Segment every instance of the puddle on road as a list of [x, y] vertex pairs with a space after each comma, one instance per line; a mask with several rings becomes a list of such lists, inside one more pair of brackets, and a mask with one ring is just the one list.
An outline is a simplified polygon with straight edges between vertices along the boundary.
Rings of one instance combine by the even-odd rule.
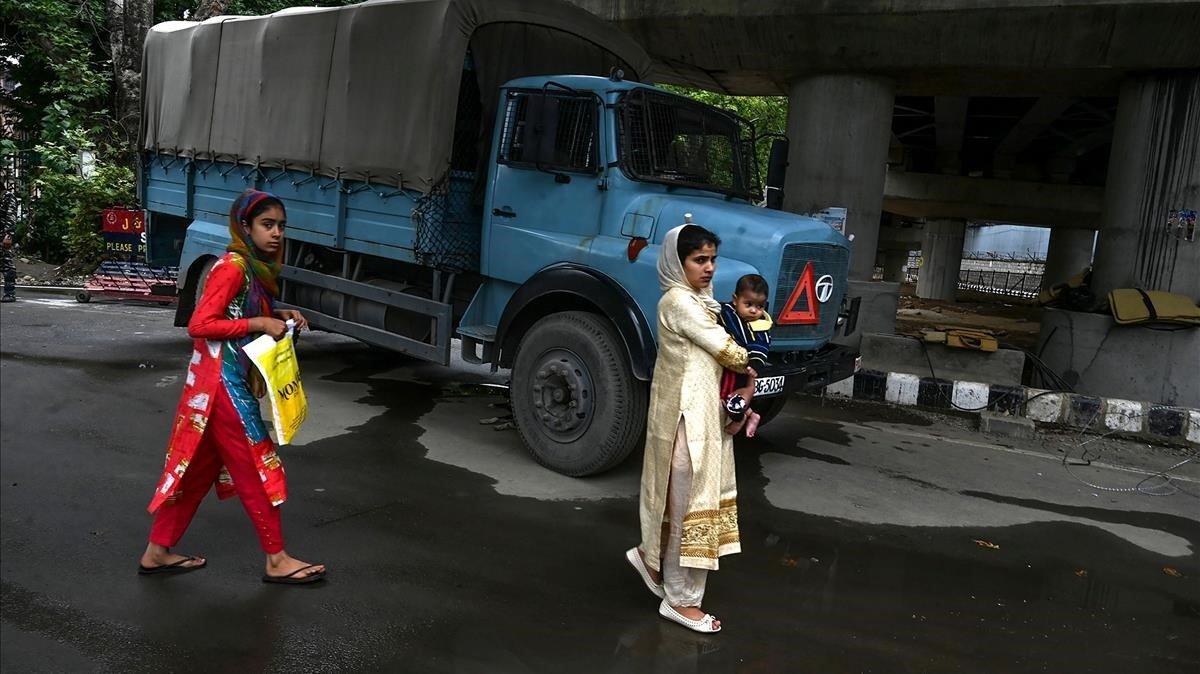
[[[663, 671], [1033, 671], [1187, 671], [1200, 661], [1194, 561], [1178, 562], [1183, 578], [1165, 575], [1160, 557], [1124, 543], [1094, 526], [1065, 521], [1065, 516], [1095, 520], [1096, 513], [1070, 512], [1017, 527], [973, 529], [890, 525], [791, 510], [777, 503], [781, 469], [826, 477], [825, 483], [792, 485], [801, 498], [821, 491], [830, 500], [859, 498], [845, 472], [875, 468], [807, 460], [769, 446], [795, 447], [801, 422], [790, 421], [737, 450], [743, 554], [725, 558], [710, 579], [705, 605], [727, 622], [719, 638], [700, 637], [658, 618], [652, 598], [620, 555], [637, 537], [636, 493], [640, 462], [635, 457], [607, 476], [580, 480], [556, 475], [531, 461], [515, 431], [497, 432], [477, 421], [497, 414], [488, 404], [504, 399], [494, 388], [471, 382], [418, 381], [363, 356], [310, 366], [317, 427], [305, 426], [306, 444], [288, 448], [289, 477], [298, 497], [286, 506], [289, 526], [305, 545], [336, 565], [317, 612], [295, 611], [299, 595], [261, 587], [247, 538], [213, 533], [204, 552], [229, 561], [201, 574], [160, 583], [118, 573], [100, 585], [87, 582], [96, 565], [62, 557], [57, 545], [25, 556], [15, 571], [6, 565], [5, 603], [17, 628], [34, 632], [126, 671], [159, 671], [178, 665], [181, 652], [194, 660], [197, 629], [207, 635], [201, 655], [212, 670], [258, 663], [262, 669], [293, 669], [315, 661], [333, 669], [485, 671], [506, 665], [540, 671], [658, 672]], [[29, 609], [43, 598], [91, 617], [109, 615], [127, 631], [89, 628]], [[800, 438], [806, 451], [836, 456], [847, 453], [831, 426]], [[886, 505], [901, 511], [939, 492], [912, 481]], [[1038, 510], [1037, 504], [987, 502], [989, 507]], [[174, 622], [183, 598], [195, 620]], [[1000, 542], [1000, 550], [978, 548], [972, 537]], [[37, 586], [37, 596], [14, 596], [8, 589]], [[1144, 530], [1153, 522], [1132, 520], [1116, 524]], [[244, 525], [235, 505], [228, 505], [229, 521]], [[128, 562], [124, 548], [103, 562]], [[70, 511], [52, 508], [63, 524]], [[217, 518], [215, 505], [201, 517]]]
[[1146, 550], [1170, 557], [1187, 557], [1194, 553], [1192, 542], [1170, 531], [1148, 526], [1151, 522], [1169, 519], [1168, 514], [1139, 518], [1136, 524], [1114, 521], [1111, 516], [1101, 520], [1100, 509], [1083, 514], [1065, 514], [1058, 509], [1031, 507], [1029, 503], [1014, 503], [982, 498], [975, 493], [930, 487], [931, 483], [920, 480], [899, 480], [874, 466], [840, 465], [776, 453], [767, 453], [760, 456], [763, 475], [768, 481], [764, 496], [773, 506], [806, 514], [874, 525], [895, 525], [909, 527], [964, 528], [1001, 527], [1042, 522], [1070, 522], [1094, 527], [1106, 531]]
[[500, 397], [507, 398], [509, 393], [509, 386], [501, 384], [484, 383], [451, 382], [437, 383], [439, 392], [438, 399], [492, 397]]
[[516, 430], [488, 423], [492, 419], [512, 415], [507, 405], [507, 388], [489, 385], [456, 383], [449, 386], [437, 385], [436, 405], [416, 421], [425, 431], [418, 442], [428, 449], [427, 459], [460, 467], [488, 477], [495, 481], [494, 488], [499, 494], [544, 500], [589, 500], [636, 497], [640, 472], [640, 461], [629, 460], [616, 469], [600, 475], [586, 478], [574, 478], [561, 475], [539, 465], [532, 458]]

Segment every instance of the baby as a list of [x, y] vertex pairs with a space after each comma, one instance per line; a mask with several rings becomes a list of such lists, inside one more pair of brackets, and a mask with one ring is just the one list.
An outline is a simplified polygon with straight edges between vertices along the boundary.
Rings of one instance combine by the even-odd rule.
[[761, 417], [750, 408], [755, 386], [754, 367], [766, 366], [770, 340], [769, 331], [772, 326], [772, 320], [766, 310], [769, 287], [765, 279], [757, 274], [748, 274], [738, 280], [731, 303], [722, 304], [721, 323], [734, 340], [749, 352], [750, 373], [742, 374], [726, 370], [721, 381], [721, 397], [730, 420], [725, 430], [732, 435], [745, 428], [746, 437], [754, 437]]

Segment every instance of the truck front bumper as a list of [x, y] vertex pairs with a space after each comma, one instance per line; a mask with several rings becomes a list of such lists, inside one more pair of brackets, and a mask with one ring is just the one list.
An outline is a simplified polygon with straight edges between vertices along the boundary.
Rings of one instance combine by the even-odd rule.
[[[755, 369], [759, 376], [760, 390], [755, 396], [764, 397], [794, 393], [805, 393], [817, 391], [829, 384], [851, 377], [857, 371], [858, 352], [848, 347], [832, 344], [828, 344], [819, 350], [808, 352], [771, 353], [771, 365]], [[762, 383], [770, 382], [769, 390], [762, 390]], [[784, 377], [782, 384], [778, 383], [777, 377]]]

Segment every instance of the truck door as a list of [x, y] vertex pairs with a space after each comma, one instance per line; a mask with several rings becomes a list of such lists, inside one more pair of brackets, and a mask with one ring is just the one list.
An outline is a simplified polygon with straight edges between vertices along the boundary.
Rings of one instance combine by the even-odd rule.
[[490, 220], [484, 274], [519, 284], [544, 267], [557, 262], [584, 261], [592, 238], [599, 233], [601, 201], [600, 174], [602, 165], [600, 136], [601, 100], [595, 94], [555, 88], [552, 83], [543, 89], [513, 89], [506, 92], [496, 155], [495, 178], [485, 213]]

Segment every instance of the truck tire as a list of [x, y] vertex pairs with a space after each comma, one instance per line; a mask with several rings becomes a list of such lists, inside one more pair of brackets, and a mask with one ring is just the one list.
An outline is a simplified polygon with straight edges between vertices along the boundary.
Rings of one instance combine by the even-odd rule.
[[760, 429], [774, 419], [782, 412], [790, 397], [788, 394], [783, 394], [760, 400], [755, 400], [752, 404], [752, 409], [761, 416], [759, 424]]
[[634, 377], [622, 342], [607, 320], [595, 314], [572, 311], [550, 315], [536, 322], [520, 341], [512, 370], [511, 402], [518, 431], [536, 461], [547, 468], [569, 476], [584, 476], [599, 473], [616, 466], [644, 441], [648, 396], [648, 386]]

